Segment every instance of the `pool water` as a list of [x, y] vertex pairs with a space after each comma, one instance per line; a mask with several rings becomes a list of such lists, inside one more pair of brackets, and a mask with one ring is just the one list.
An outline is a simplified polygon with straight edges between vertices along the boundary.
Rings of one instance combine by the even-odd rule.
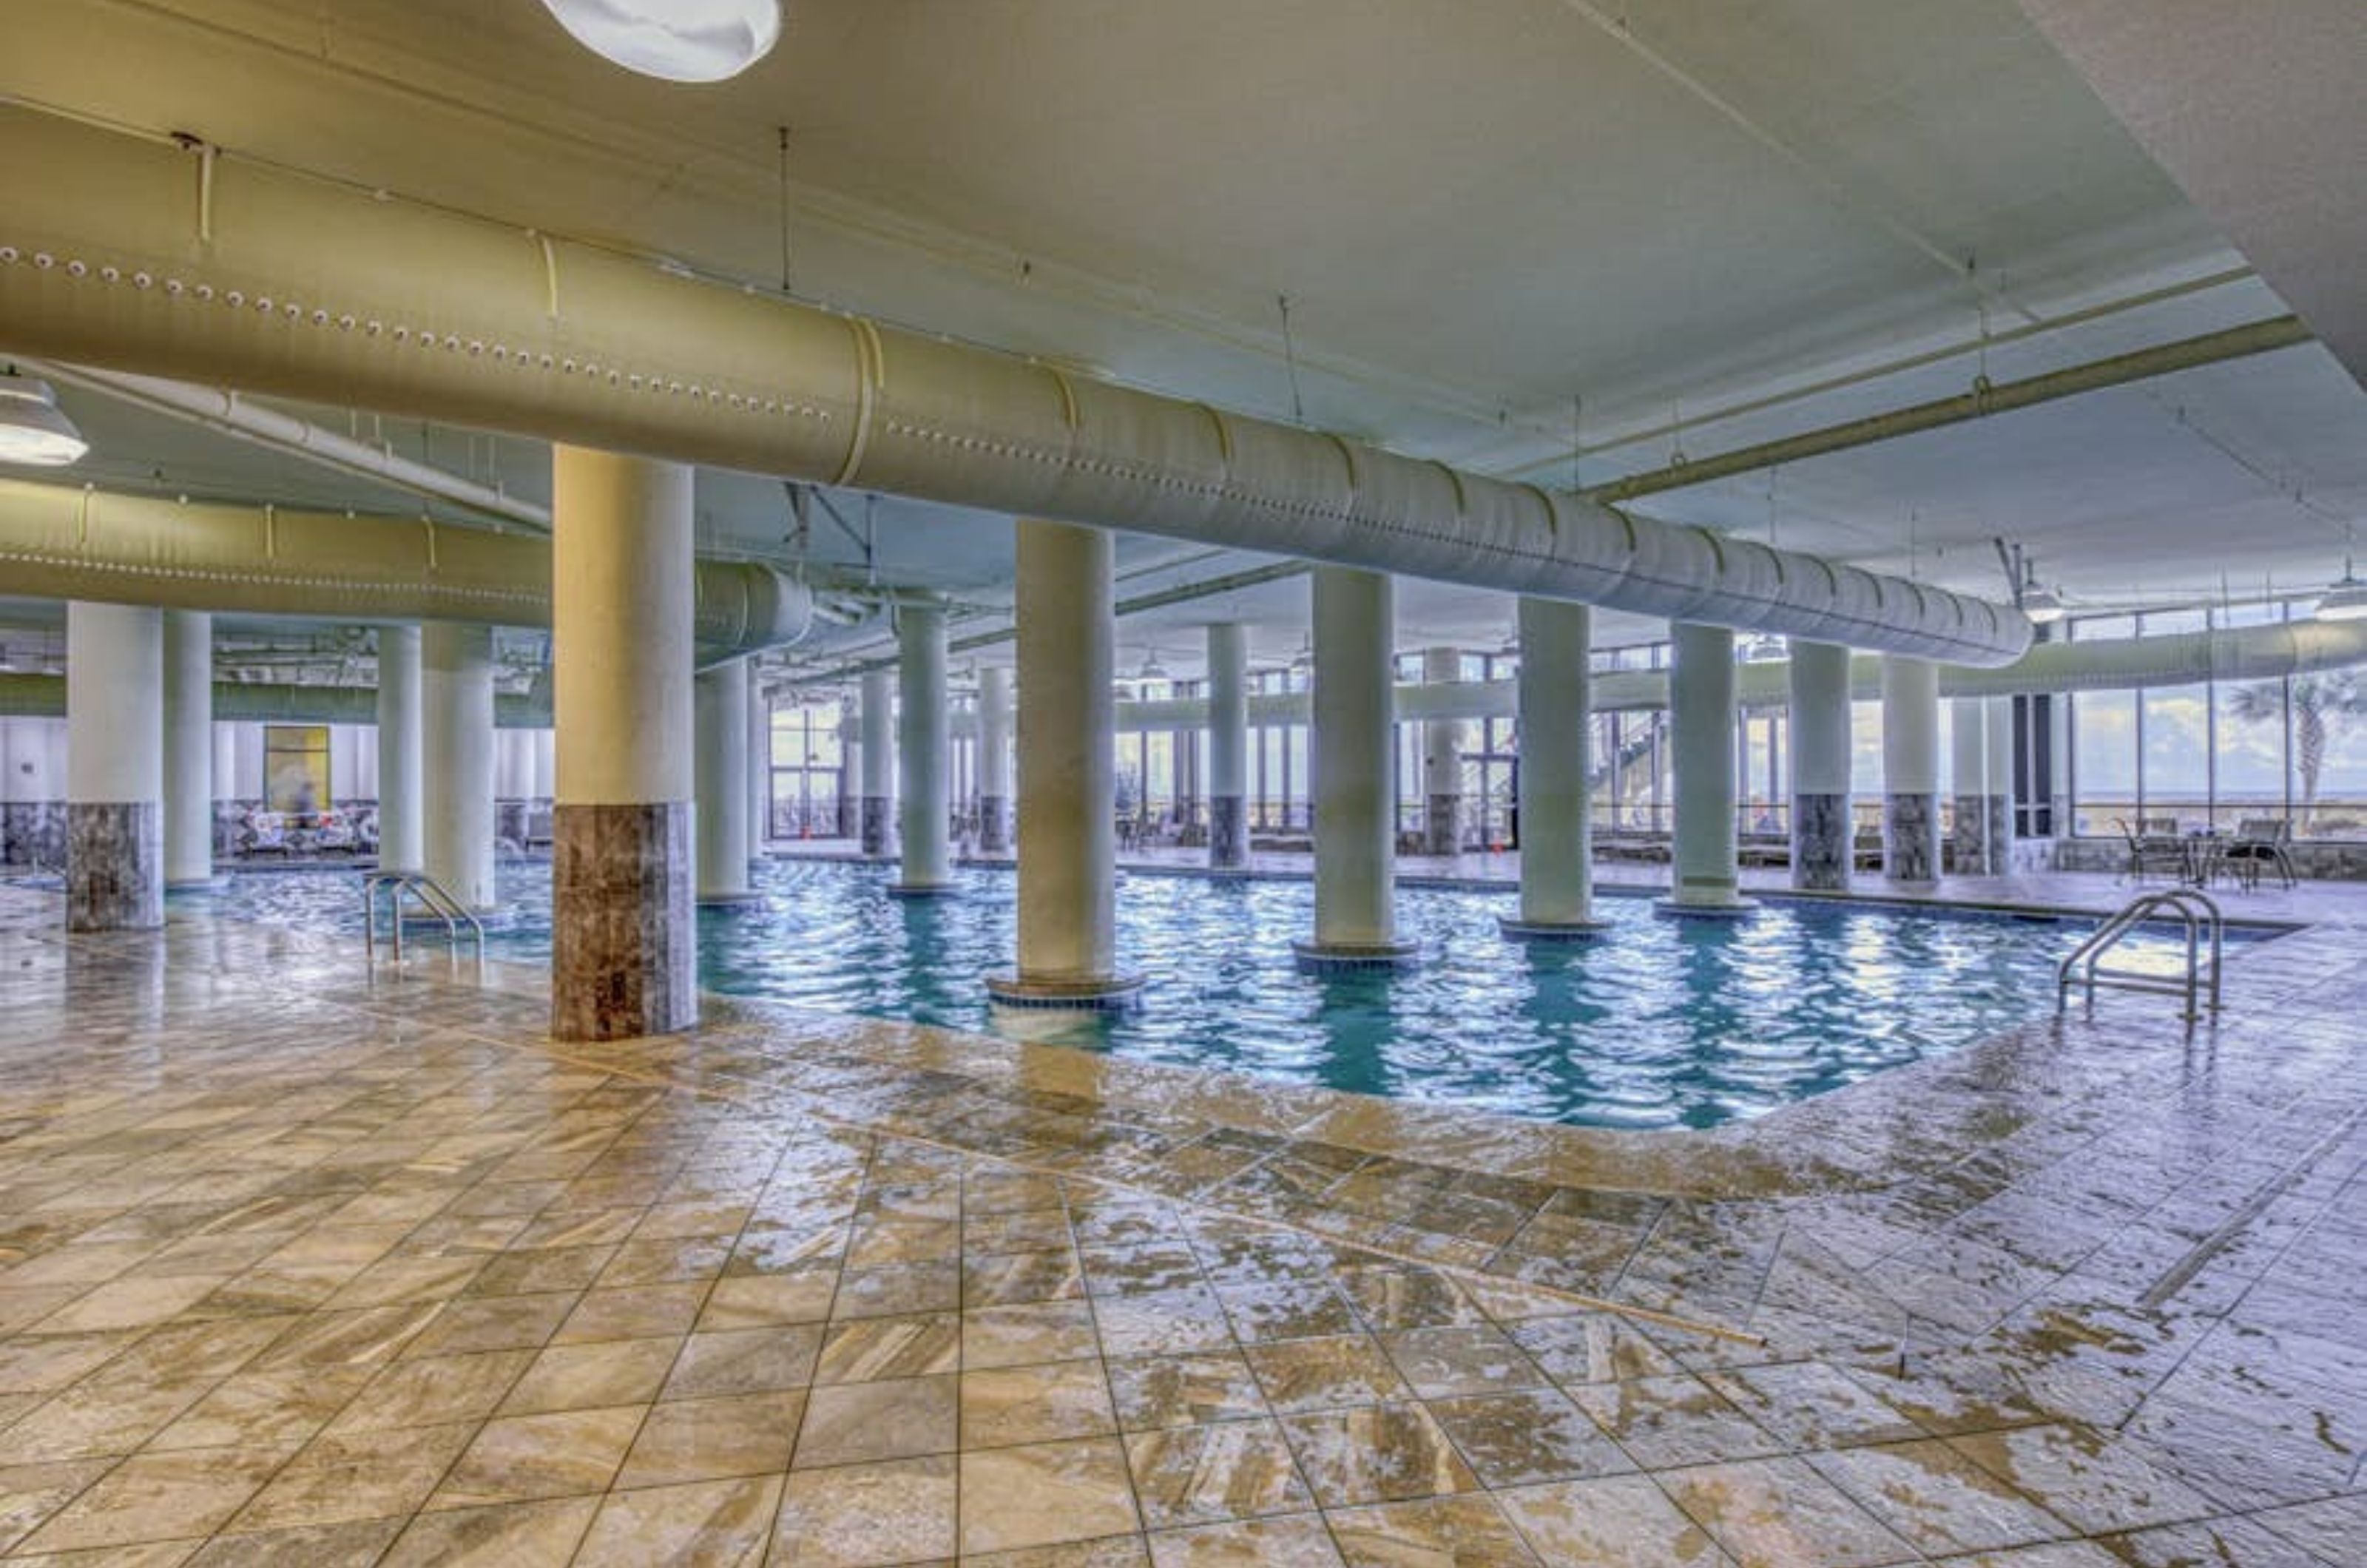
[[[699, 911], [701, 984], [716, 992], [1083, 1046], [1146, 1061], [1231, 1069], [1309, 1085], [1435, 1102], [1576, 1125], [1625, 1128], [1705, 1127], [1754, 1115], [2009, 1029], [2053, 1010], [2055, 966], [2092, 924], [1799, 904], [1772, 904], [1749, 921], [1666, 920], [1632, 897], [1599, 901], [1614, 929], [1590, 943], [1512, 943], [1498, 935], [1496, 918], [1514, 908], [1511, 891], [1401, 887], [1400, 933], [1420, 940], [1426, 960], [1415, 969], [1309, 976], [1296, 969], [1288, 944], [1312, 927], [1310, 884], [1127, 874], [1118, 897], [1121, 963], [1148, 977], [1142, 1010], [1116, 1019], [990, 1012], [980, 977], [1012, 964], [1016, 880], [1008, 870], [965, 869], [958, 897], [910, 901], [887, 896], [890, 867], [776, 861], [759, 870], [760, 903]], [[359, 931], [358, 878], [348, 873], [238, 875], [221, 892], [193, 895], [236, 917]], [[507, 917], [488, 938], [496, 957], [548, 962], [550, 878], [546, 863], [504, 864], [498, 888]], [[2167, 959], [2168, 939], [2140, 938], [2134, 961]]]

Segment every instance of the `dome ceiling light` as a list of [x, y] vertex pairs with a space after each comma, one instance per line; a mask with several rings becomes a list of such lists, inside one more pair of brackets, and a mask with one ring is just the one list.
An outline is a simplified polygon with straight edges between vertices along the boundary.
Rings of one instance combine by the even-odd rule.
[[615, 63], [640, 73], [678, 83], [715, 83], [736, 76], [764, 58], [776, 43], [782, 20], [780, 0], [542, 0], [552, 15], [578, 42]]
[[88, 451], [87, 444], [70, 418], [57, 407], [54, 390], [45, 382], [18, 375], [12, 370], [0, 375], [0, 462], [57, 468], [75, 462]]
[[2367, 583], [2356, 578], [2352, 552], [2346, 548], [2343, 575], [2329, 586], [2314, 608], [2314, 618], [2323, 621], [2343, 621], [2367, 619]]

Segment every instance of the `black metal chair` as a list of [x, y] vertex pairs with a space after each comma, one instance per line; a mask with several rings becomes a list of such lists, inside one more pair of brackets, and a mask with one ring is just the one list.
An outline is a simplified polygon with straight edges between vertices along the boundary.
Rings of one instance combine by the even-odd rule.
[[2246, 891], [2256, 890], [2263, 868], [2273, 869], [2288, 891], [2294, 886], [2298, 877], [2289, 852], [2291, 823], [2283, 818], [2240, 819], [2236, 835], [2221, 851], [2220, 863]]

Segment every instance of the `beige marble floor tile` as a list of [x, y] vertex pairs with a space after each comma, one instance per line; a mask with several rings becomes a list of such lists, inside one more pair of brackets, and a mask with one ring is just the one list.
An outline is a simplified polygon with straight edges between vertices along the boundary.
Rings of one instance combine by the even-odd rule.
[[1116, 1438], [1090, 1438], [963, 1453], [960, 1460], [960, 1548], [966, 1556], [1094, 1539], [1140, 1529], [1125, 1456]]
[[217, 1380], [210, 1376], [140, 1381], [97, 1376], [62, 1391], [0, 1430], [0, 1467], [127, 1453], [142, 1446], [209, 1393]]
[[693, 1326], [703, 1303], [707, 1288], [703, 1283], [690, 1282], [586, 1291], [550, 1339], [552, 1343], [565, 1344], [685, 1335]]
[[655, 1486], [767, 1473], [788, 1468], [804, 1408], [805, 1393], [791, 1391], [663, 1403], [650, 1410], [615, 1485], [623, 1488]]
[[810, 1382], [823, 1333], [819, 1325], [799, 1325], [776, 1327], [695, 1333], [686, 1337], [661, 1393], [661, 1399], [697, 1398], [800, 1389]]
[[806, 1268], [780, 1273], [724, 1274], [711, 1288], [697, 1326], [705, 1331], [764, 1327], [820, 1321], [828, 1317], [838, 1278], [835, 1268]]
[[1570, 1396], [1643, 1467], [1653, 1469], [1762, 1457], [1781, 1452], [1788, 1446], [1750, 1420], [1708, 1384], [1691, 1375], [1673, 1375], [1569, 1388]]
[[215, 1537], [187, 1560], [188, 1568], [349, 1568], [376, 1562], [406, 1524], [406, 1517], [387, 1517], [333, 1524], [300, 1526], [244, 1534], [227, 1533]]
[[1622, 1472], [1635, 1468], [1631, 1461], [1570, 1398], [1556, 1390], [1531, 1390], [1517, 1393], [1430, 1401], [1428, 1406], [1484, 1485], [1499, 1488]]
[[1101, 1348], [1093, 1306], [1083, 1300], [1073, 1300], [980, 1309], [962, 1313], [961, 1364], [969, 1369], [1027, 1364], [1073, 1359], [1096, 1353]]
[[550, 1346], [535, 1354], [499, 1406], [504, 1415], [527, 1415], [649, 1403], [656, 1399], [679, 1353], [684, 1339], [671, 1337]]
[[1136, 1431], [1265, 1415], [1270, 1406], [1245, 1357], [1237, 1351], [1173, 1358], [1145, 1358], [1108, 1362], [1106, 1368], [1116, 1417], [1122, 1429]]
[[1276, 1412], [1293, 1412], [1372, 1403], [1405, 1397], [1410, 1391], [1376, 1338], [1360, 1335], [1246, 1347], [1244, 1354]]
[[527, 1501], [602, 1491], [610, 1483], [640, 1428], [647, 1406], [622, 1406], [601, 1409], [498, 1418], [484, 1425], [450, 1471], [428, 1506], [437, 1508], [455, 1508]]
[[1158, 1532], [1148, 1538], [1154, 1568], [1265, 1568], [1269, 1564], [1288, 1564], [1292, 1568], [1339, 1568], [1342, 1562], [1321, 1516], [1302, 1514], [1285, 1517], [1227, 1522]]
[[769, 1562], [776, 1568], [864, 1568], [952, 1560], [957, 1551], [957, 1459], [946, 1454], [915, 1459], [792, 1472], [784, 1484]]
[[1670, 1564], [1674, 1568], [1727, 1568], [1731, 1562], [1703, 1529], [1677, 1507], [1651, 1480], [1640, 1475], [1623, 1475], [1510, 1489], [1493, 1495], [1505, 1515], [1543, 1562], [1557, 1568], [1624, 1568], [1636, 1563]]
[[696, 1564], [702, 1568], [753, 1568], [764, 1562], [784, 1480], [776, 1475], [760, 1478], [716, 1481], [612, 1493], [604, 1502], [573, 1561], [573, 1568], [644, 1568], [652, 1563]]
[[1938, 1439], [1857, 1448], [1807, 1456], [1816, 1469], [1910, 1543], [1931, 1554], [1991, 1550], [2076, 1535], [2078, 1531], [2036, 1506], [2029, 1499]]
[[0, 1468], [0, 1553], [6, 1551], [112, 1468], [112, 1460], [40, 1463]]
[[376, 1568], [568, 1568], [603, 1499], [594, 1495], [525, 1503], [472, 1507], [419, 1514], [410, 1523]]
[[1383, 1348], [1418, 1395], [1426, 1398], [1506, 1393], [1542, 1385], [1546, 1381], [1535, 1364], [1501, 1329], [1484, 1323], [1383, 1333], [1377, 1337]]
[[221, 1529], [288, 1458], [286, 1448], [248, 1448], [187, 1450], [130, 1458], [57, 1512], [16, 1548], [20, 1555], [96, 1548], [119, 1548], [135, 1543], [201, 1538]]
[[927, 1377], [821, 1386], [810, 1390], [793, 1462], [798, 1470], [911, 1458], [951, 1451], [958, 1445], [958, 1379], [951, 1373]]
[[240, 1512], [232, 1528], [245, 1532], [410, 1515], [424, 1503], [476, 1430], [473, 1421], [323, 1435], [301, 1449]]
[[1116, 1430], [1107, 1377], [1099, 1359], [1088, 1359], [963, 1371], [959, 1383], [960, 1440], [963, 1449], [973, 1449], [1106, 1435]]
[[1041, 1250], [965, 1258], [962, 1264], [962, 1305], [972, 1308], [1076, 1298], [1085, 1294], [1084, 1279], [1074, 1253], [1064, 1247], [1058, 1250]]
[[1537, 1560], [1489, 1496], [1467, 1495], [1404, 1502], [1334, 1511], [1328, 1516], [1332, 1536], [1349, 1568], [1538, 1568]]
[[1126, 1439], [1127, 1458], [1145, 1526], [1152, 1529], [1212, 1521], [1303, 1511], [1313, 1506], [1313, 1495], [1299, 1476], [1290, 1448], [1274, 1420], [1258, 1418], [1138, 1432]]
[[960, 1364], [962, 1321], [959, 1314], [943, 1313], [848, 1320], [832, 1325], [823, 1338], [812, 1380], [822, 1383], [875, 1381], [956, 1371]]
[[35, 1327], [43, 1334], [85, 1333], [148, 1325], [164, 1322], [200, 1301], [227, 1280], [227, 1275], [196, 1274], [177, 1277], [135, 1277], [119, 1280], [93, 1288], [42, 1318]]
[[332, 1433], [481, 1419], [494, 1411], [535, 1356], [529, 1350], [503, 1350], [402, 1359], [379, 1371], [329, 1424]]
[[2206, 1498], [2147, 1461], [2134, 1445], [2085, 1427], [2048, 1425], [1968, 1435], [1950, 1439], [1950, 1446], [1991, 1474], [2042, 1501], [2049, 1512], [2091, 1534], [2103, 1534], [2211, 1517], [2220, 1511]]
[[1328, 1508], [1417, 1498], [1477, 1489], [1478, 1482], [1433, 1416], [1419, 1404], [1395, 1403], [1289, 1415], [1281, 1417], [1281, 1427], [1319, 1505]]
[[1790, 1563], [1813, 1562], [1823, 1568], [1869, 1568], [1920, 1560], [1916, 1551], [1799, 1459], [1777, 1458], [1657, 1472], [1655, 1479], [1687, 1515], [1704, 1526], [1741, 1568], [1786, 1568]]

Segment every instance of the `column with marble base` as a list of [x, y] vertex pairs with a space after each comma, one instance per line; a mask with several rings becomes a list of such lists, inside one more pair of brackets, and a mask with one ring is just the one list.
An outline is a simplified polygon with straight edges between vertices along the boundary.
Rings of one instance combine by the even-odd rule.
[[1884, 874], [1887, 880], [1912, 887], [1936, 884], [1940, 866], [1938, 694], [1938, 668], [1931, 660], [1890, 654], [1883, 659], [1881, 684], [1884, 728]]
[[697, 868], [697, 901], [704, 906], [748, 903], [757, 898], [750, 879], [748, 660], [727, 660], [696, 674], [694, 702]]
[[1246, 792], [1249, 734], [1247, 699], [1248, 677], [1248, 643], [1246, 627], [1237, 623], [1218, 623], [1206, 628], [1208, 865], [1218, 871], [1242, 871], [1251, 863]]
[[1521, 940], [1572, 940], [1595, 936], [1612, 924], [1596, 917], [1591, 904], [1590, 752], [1591, 748], [1591, 609], [1584, 604], [1523, 597], [1518, 604], [1520, 653], [1516, 694], [1521, 765], [1518, 787], [1521, 868], [1519, 914], [1499, 920], [1503, 935]]
[[1000, 857], [1010, 853], [1012, 845], [1011, 752], [1012, 700], [1011, 671], [1006, 668], [990, 667], [980, 671], [978, 712], [978, 747], [979, 853]]
[[1988, 837], [1990, 817], [1987, 802], [1987, 731], [1985, 698], [1959, 698], [1950, 703], [1951, 732], [1949, 782], [1953, 810], [1947, 846], [1949, 868], [1959, 876], [1989, 874], [1997, 863]]
[[688, 467], [561, 446], [553, 449], [553, 591], [556, 744], [550, 1028], [560, 1040], [599, 1040], [663, 1033], [690, 1028], [698, 1018], [694, 897], [693, 472]]
[[214, 807], [211, 615], [204, 612], [168, 610], [164, 615], [163, 792], [164, 878], [167, 889], [206, 887], [214, 883], [213, 840]]
[[496, 903], [494, 695], [492, 630], [483, 626], [433, 623], [422, 627], [420, 703], [422, 720], [422, 870], [457, 902], [471, 911], [490, 912]]
[[1737, 682], [1732, 630], [1724, 627], [1674, 622], [1671, 626], [1672, 661], [1670, 681], [1674, 798], [1671, 852], [1672, 892], [1655, 905], [1656, 912], [1682, 917], [1734, 918], [1753, 912], [1759, 906], [1740, 895], [1736, 815], [1737, 782], [1735, 718]]
[[376, 698], [379, 774], [378, 792], [378, 864], [383, 870], [418, 871], [424, 869], [424, 718], [422, 704], [422, 633], [418, 626], [382, 626], [375, 632], [378, 681]]
[[898, 608], [900, 808], [900, 873], [889, 893], [900, 897], [942, 897], [955, 893], [950, 837], [949, 729], [947, 716], [947, 635], [945, 605], [939, 601], [914, 599]]
[[1118, 968], [1116, 934], [1115, 560], [1112, 536], [1105, 530], [1025, 519], [1017, 523], [1016, 613], [1019, 685], [1025, 699], [1018, 715], [1018, 935], [1015, 970], [985, 980], [991, 1001], [1005, 1008], [1038, 1010], [1125, 1010], [1138, 1006], [1143, 978]]
[[1854, 873], [1855, 831], [1852, 796], [1852, 654], [1845, 646], [1793, 638], [1788, 667], [1791, 816], [1791, 886], [1801, 891], [1846, 892]]
[[1313, 573], [1313, 683], [1311, 694], [1315, 928], [1312, 938], [1293, 943], [1302, 968], [1398, 966], [1418, 961], [1418, 943], [1397, 935], [1394, 920], [1394, 825], [1393, 666], [1394, 581], [1381, 572], [1319, 565]]
[[[1462, 761], [1467, 727], [1458, 719], [1433, 719], [1422, 723], [1422, 784], [1424, 814], [1421, 841], [1424, 854], [1451, 857], [1460, 852], [1464, 799], [1462, 784]], [[1423, 682], [1430, 685], [1451, 684], [1461, 679], [1461, 654], [1454, 648], [1426, 649], [1422, 658]]]
[[164, 613], [154, 608], [76, 602], [69, 604], [67, 620], [67, 800], [65, 818], [65, 917], [68, 931], [88, 932], [152, 929], [163, 924]]
[[1987, 773], [1982, 802], [1988, 820], [1986, 833], [1992, 875], [2005, 875], [2013, 874], [2015, 755], [2014, 749], [2014, 699], [2009, 695], [1988, 698], [1983, 704]]
[[866, 671], [861, 681], [859, 712], [860, 738], [859, 751], [858, 834], [860, 853], [866, 859], [885, 860], [894, 852], [893, 833], [895, 809], [892, 740], [894, 674], [890, 669]]

